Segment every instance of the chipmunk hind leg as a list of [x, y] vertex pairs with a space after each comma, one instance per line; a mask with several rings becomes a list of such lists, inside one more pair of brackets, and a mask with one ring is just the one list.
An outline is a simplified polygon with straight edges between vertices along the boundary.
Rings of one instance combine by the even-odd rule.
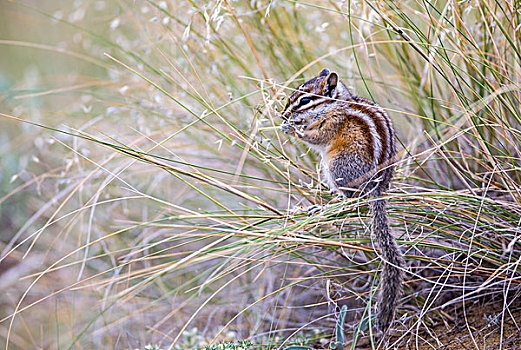
[[352, 153], [342, 152], [331, 160], [329, 167], [331, 181], [333, 181], [336, 187], [345, 197], [350, 198], [354, 197], [357, 193], [359, 188], [363, 190], [365, 175], [372, 171], [372, 165], [363, 157]]

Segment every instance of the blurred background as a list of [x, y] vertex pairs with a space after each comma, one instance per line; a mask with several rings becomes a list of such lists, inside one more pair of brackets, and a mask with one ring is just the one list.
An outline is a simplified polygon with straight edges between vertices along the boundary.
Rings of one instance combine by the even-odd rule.
[[[378, 286], [379, 259], [370, 237], [366, 202], [354, 199], [342, 205], [319, 183], [316, 155], [278, 130], [279, 114], [293, 88], [325, 67], [336, 71], [352, 91], [382, 105], [394, 121], [400, 143], [396, 172], [389, 198], [393, 228], [408, 262], [407, 283], [390, 346], [420, 348], [456, 347], [455, 333], [470, 347], [479, 344], [514, 346], [519, 339], [520, 248], [518, 226], [521, 221], [519, 164], [520, 80], [520, 9], [517, 1], [301, 1], [297, 0], [207, 1], [15, 1], [0, 0], [0, 282], [0, 343], [9, 349], [108, 348], [120, 349], [201, 348], [223, 344], [266, 349], [298, 344], [324, 348], [335, 337], [336, 303], [348, 305], [346, 342], [369, 341], [370, 333], [360, 333], [360, 320], [372, 313], [371, 301]], [[324, 213], [309, 217], [303, 207], [329, 203], [336, 204]]]

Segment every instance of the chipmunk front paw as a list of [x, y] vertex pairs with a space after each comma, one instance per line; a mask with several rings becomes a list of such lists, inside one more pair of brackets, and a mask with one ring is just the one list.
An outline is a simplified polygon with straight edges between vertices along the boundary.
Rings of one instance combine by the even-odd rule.
[[293, 125], [286, 123], [285, 123], [281, 125], [281, 129], [284, 133], [289, 135], [292, 136], [296, 136], [302, 138], [304, 135], [304, 133]]
[[296, 133], [296, 128], [292, 125], [286, 122], [284, 122], [281, 126], [281, 130], [286, 134], [291, 135], [295, 135]]

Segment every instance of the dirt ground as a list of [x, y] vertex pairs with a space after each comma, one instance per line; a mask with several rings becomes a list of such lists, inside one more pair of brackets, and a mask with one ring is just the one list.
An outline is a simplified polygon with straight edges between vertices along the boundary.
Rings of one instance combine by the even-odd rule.
[[518, 300], [515, 305], [511, 306], [503, 313], [504, 305], [498, 302], [494, 303], [490, 303], [484, 300], [475, 305], [459, 310], [457, 317], [454, 322], [445, 324], [441, 322], [437, 326], [432, 329], [431, 344], [422, 344], [418, 349], [452, 349], [484, 349], [488, 350], [499, 349], [521, 349], [521, 302]]
[[[506, 312], [502, 312], [504, 305], [500, 302], [491, 302], [483, 299], [476, 303], [454, 311], [452, 315], [446, 314], [446, 317], [429, 320], [436, 325], [427, 331], [411, 332], [403, 338], [403, 333], [401, 333], [400, 346], [390, 345], [385, 347], [381, 346], [377, 349], [438, 350], [493, 350], [497, 349], [506, 350], [521, 350], [521, 298], [517, 298], [508, 308]], [[356, 349], [372, 349], [366, 337], [360, 341]], [[390, 344], [396, 343], [397, 337], [390, 339]], [[345, 348], [351, 349], [350, 345]]]

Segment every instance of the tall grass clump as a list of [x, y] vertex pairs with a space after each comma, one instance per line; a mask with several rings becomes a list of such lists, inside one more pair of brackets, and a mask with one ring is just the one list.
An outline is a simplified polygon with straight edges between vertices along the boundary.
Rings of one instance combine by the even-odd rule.
[[[367, 199], [338, 200], [319, 182], [317, 155], [279, 131], [279, 113], [293, 88], [325, 67], [336, 70], [353, 92], [378, 102], [393, 118], [400, 144], [394, 180], [387, 196], [392, 227], [406, 258], [406, 279], [399, 312], [388, 341], [389, 348], [508, 347], [519, 341], [521, 254], [520, 105], [521, 69], [521, 8], [518, 1], [375, 0], [353, 1], [252, 0], [176, 1], [141, 0], [113, 2], [0, 2], [0, 115], [2, 119], [0, 187], [0, 276], [4, 288], [0, 301], [0, 340], [8, 349], [49, 348], [279, 348], [298, 344], [320, 349], [339, 339], [334, 332], [343, 329], [345, 346], [379, 347], [371, 328], [381, 260], [370, 236]], [[307, 215], [308, 205], [333, 203], [320, 213]]]

